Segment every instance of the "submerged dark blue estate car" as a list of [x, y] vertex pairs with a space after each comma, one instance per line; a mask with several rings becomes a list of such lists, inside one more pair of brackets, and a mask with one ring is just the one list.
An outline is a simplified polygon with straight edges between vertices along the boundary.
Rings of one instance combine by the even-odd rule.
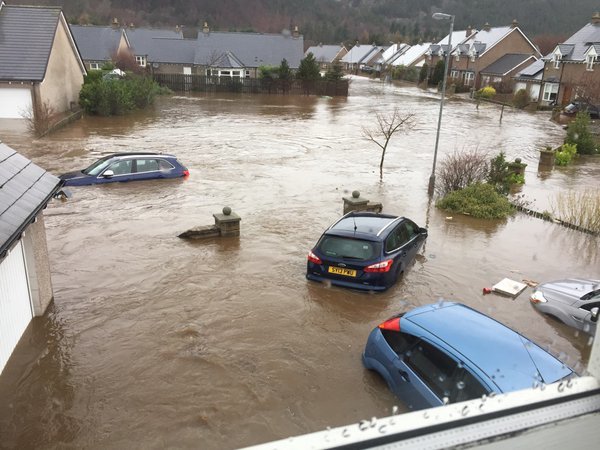
[[550, 384], [576, 374], [559, 360], [517, 332], [489, 317], [464, 305], [450, 302], [442, 302], [416, 308], [404, 314], [400, 314], [382, 323], [370, 333], [362, 358], [365, 368], [377, 371], [386, 381], [391, 390], [411, 409], [420, 409], [477, 398], [492, 393], [501, 393], [535, 387], [542, 384]]
[[382, 291], [392, 286], [408, 267], [427, 237], [427, 230], [418, 226], [409, 219], [392, 215], [363, 212], [351, 212], [345, 215], [325, 231], [314, 248], [308, 253], [307, 272], [306, 276], [309, 280], [320, 281], [328, 281], [335, 285], [364, 290]]
[[150, 153], [117, 153], [102, 158], [83, 170], [63, 174], [59, 177], [65, 181], [64, 186], [78, 186], [116, 182], [134, 181], [154, 179], [173, 178], [189, 176], [189, 170], [177, 160], [175, 156], [167, 154]]

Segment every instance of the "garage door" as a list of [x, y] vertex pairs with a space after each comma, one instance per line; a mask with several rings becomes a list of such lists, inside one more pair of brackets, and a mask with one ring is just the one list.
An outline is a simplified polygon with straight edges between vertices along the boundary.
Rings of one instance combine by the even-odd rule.
[[26, 88], [2, 88], [0, 91], [0, 118], [23, 118], [23, 114], [31, 110], [32, 101], [30, 89]]
[[13, 351], [33, 316], [30, 298], [22, 245], [20, 240], [16, 245], [0, 263], [0, 375]]

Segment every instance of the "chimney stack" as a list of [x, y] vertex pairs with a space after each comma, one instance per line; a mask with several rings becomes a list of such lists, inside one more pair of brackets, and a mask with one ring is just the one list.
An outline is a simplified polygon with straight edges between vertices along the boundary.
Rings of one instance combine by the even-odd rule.
[[599, 24], [600, 24], [600, 12], [596, 12], [592, 17], [592, 21], [591, 23], [596, 25]]
[[473, 32], [472, 27], [469, 25], [466, 30], [466, 37], [469, 37]]
[[490, 23], [486, 22], [483, 28], [484, 31], [489, 32], [491, 29]]
[[208, 34], [210, 31], [209, 27], [207, 22], [205, 20], [203, 27], [203, 32], [204, 34]]
[[299, 32], [297, 24], [296, 26], [294, 26], [293, 34], [293, 38], [298, 38], [299, 36]]
[[119, 23], [117, 18], [115, 18], [117, 17], [113, 18], [112, 25], [113, 28], [117, 28], [119, 27]]
[[514, 18], [511, 24], [511, 29], [517, 28], [519, 24], [517, 20], [515, 19]]

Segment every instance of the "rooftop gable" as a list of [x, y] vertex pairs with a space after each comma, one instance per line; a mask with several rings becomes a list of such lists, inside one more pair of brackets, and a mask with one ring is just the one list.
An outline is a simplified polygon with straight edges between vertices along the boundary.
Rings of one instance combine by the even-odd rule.
[[544, 61], [541, 59], [539, 59], [527, 66], [518, 73], [515, 78], [527, 80], [527, 79], [532, 80], [541, 80], [543, 75], [544, 67]]
[[[588, 23], [565, 41], [565, 42], [558, 45], [559, 49], [562, 46], [569, 45], [572, 49], [568, 55], [563, 54], [562, 60], [578, 61], [581, 62], [585, 60], [585, 55], [590, 46], [600, 44], [600, 23]], [[550, 57], [553, 55], [547, 55]]]
[[333, 62], [343, 48], [343, 46], [339, 45], [323, 45], [321, 44], [317, 46], [312, 46], [307, 49], [304, 55], [306, 56], [310, 53], [312, 53], [316, 61], [328, 63]]
[[524, 54], [510, 53], [503, 56], [485, 68], [480, 71], [483, 74], [490, 74], [504, 76], [516, 69], [530, 60], [535, 60], [535, 57], [529, 54]]
[[0, 259], [14, 242], [19, 238], [22, 232], [42, 209], [46, 206], [54, 194], [60, 187], [62, 183], [60, 179], [41, 168], [0, 141]]
[[352, 64], [357, 64], [367, 56], [373, 49], [378, 47], [372, 44], [357, 44], [340, 60], [345, 63]]
[[416, 62], [420, 58], [425, 54], [431, 45], [431, 43], [425, 43], [421, 44], [414, 45], [409, 48], [398, 58], [391, 64], [394, 66], [409, 66]]
[[0, 10], [0, 80], [31, 81], [42, 81], [44, 78], [59, 20], [63, 16], [60, 8], [28, 6], [10, 6], [5, 4]]
[[178, 29], [173, 30], [167, 29], [141, 28], [123, 28], [123, 33], [128, 43], [132, 49], [135, 55], [149, 55], [151, 52], [155, 43], [154, 39], [184, 39], [182, 31]]

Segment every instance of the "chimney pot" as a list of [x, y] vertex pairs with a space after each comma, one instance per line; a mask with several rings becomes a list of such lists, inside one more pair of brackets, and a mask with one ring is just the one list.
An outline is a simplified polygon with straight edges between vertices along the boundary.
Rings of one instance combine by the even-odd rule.
[[514, 18], [511, 24], [511, 28], [517, 28], [519, 24], [517, 20], [515, 19]]
[[486, 22], [483, 28], [484, 28], [484, 31], [490, 31], [491, 29], [491, 27], [489, 23], [487, 22]]
[[208, 34], [210, 31], [210, 29], [207, 22], [205, 20], [203, 27], [203, 33]]
[[600, 12], [596, 12], [592, 17], [592, 24], [600, 24]]

